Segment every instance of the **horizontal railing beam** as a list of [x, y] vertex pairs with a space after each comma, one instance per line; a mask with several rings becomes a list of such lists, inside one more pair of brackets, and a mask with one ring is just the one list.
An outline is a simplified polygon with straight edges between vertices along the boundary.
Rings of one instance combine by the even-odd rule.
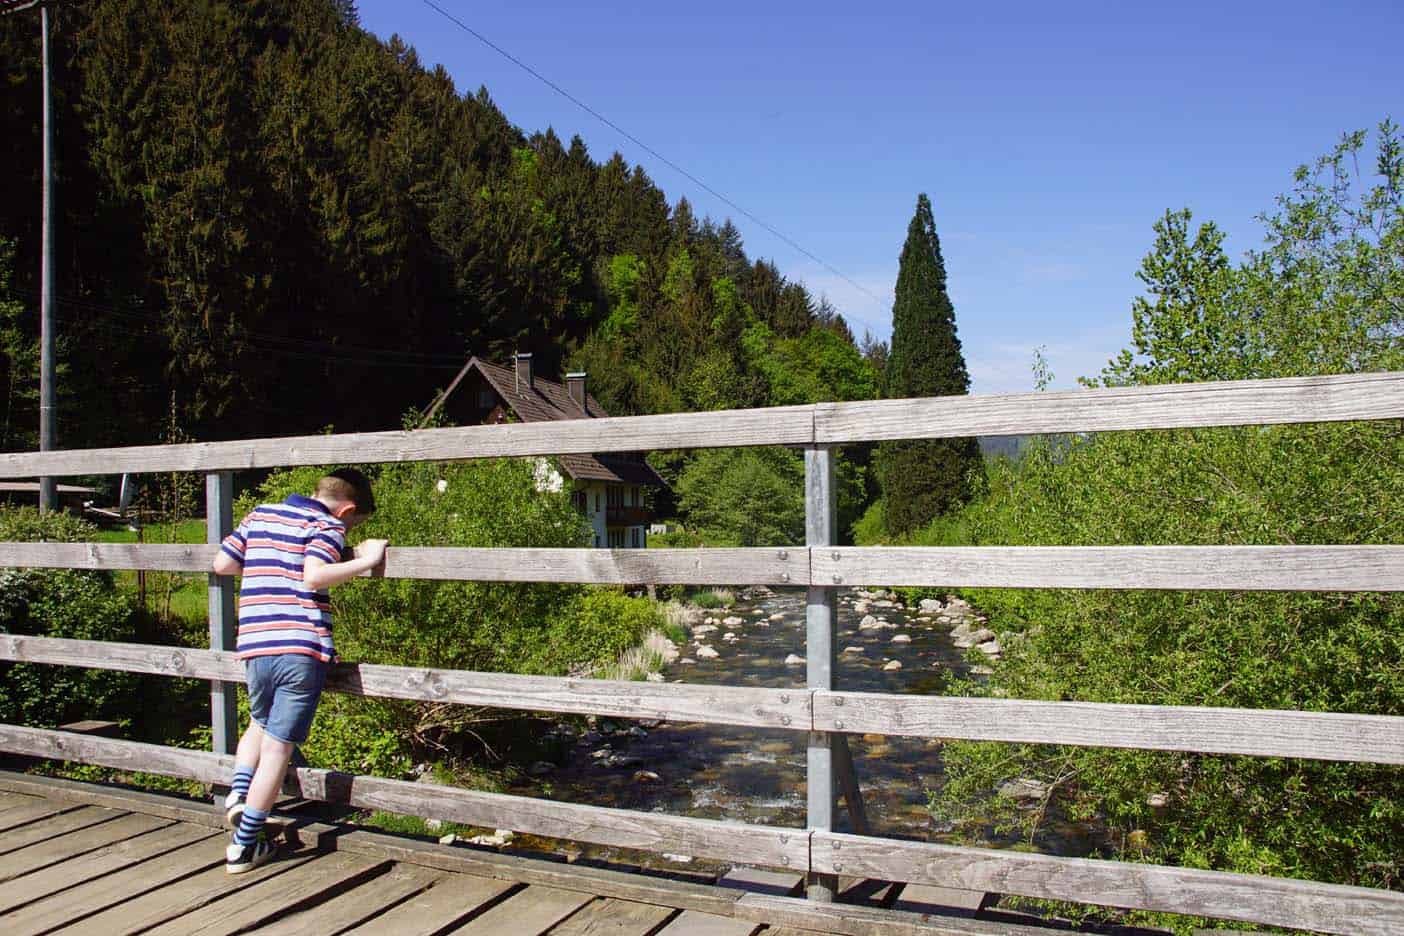
[[[803, 690], [655, 683], [521, 675], [338, 662], [328, 674], [327, 689], [357, 695], [519, 710], [601, 715], [646, 720], [665, 720], [808, 731], [811, 719], [809, 694]], [[0, 634], [0, 660], [74, 666], [188, 678], [244, 682], [244, 667], [232, 653], [198, 649], [19, 635]]]
[[[308, 768], [290, 769], [284, 789], [291, 795], [355, 807], [516, 831], [521, 833], [615, 847], [640, 849], [801, 870], [808, 866], [808, 831], [694, 818], [568, 803]], [[0, 723], [0, 750], [22, 755], [82, 762], [119, 769], [182, 777], [209, 784], [226, 784], [235, 766], [232, 756]]]
[[[1404, 765], [1404, 717], [1318, 712], [949, 697], [616, 681], [500, 674], [341, 662], [333, 667], [326, 687], [349, 694], [509, 709], [747, 726], [789, 731], [815, 731], [1281, 757]], [[243, 681], [243, 666], [231, 653], [152, 645], [0, 634], [0, 661], [65, 665], [199, 679]]]
[[1113, 907], [1202, 916], [1352, 936], [1385, 936], [1399, 933], [1404, 925], [1404, 892], [1226, 872], [893, 840], [816, 831], [812, 836], [812, 863], [816, 871], [828, 871], [853, 877], [917, 883]]
[[[1404, 591], [1404, 545], [1361, 546], [874, 547], [764, 547], [720, 549], [575, 549], [391, 547], [378, 577], [447, 580], [624, 584], [758, 584], [832, 587], [861, 585], [1022, 588], [1329, 591]], [[207, 573], [217, 547], [204, 545], [0, 542], [0, 566]]]
[[1298, 758], [1367, 763], [1404, 764], [1404, 717], [1286, 710], [1225, 708], [834, 692], [815, 692], [813, 702], [814, 730], [933, 738]]
[[1404, 417], [1404, 372], [1379, 373], [1001, 395], [937, 397], [529, 423], [112, 448], [0, 454], [0, 478], [192, 471], [205, 472], [305, 465], [469, 460], [480, 458], [775, 445], [831, 445], [890, 439], [985, 436], [1391, 419]]
[[1315, 377], [1195, 383], [1001, 395], [976, 395], [817, 404], [815, 415], [815, 443], [830, 444], [902, 439], [1082, 433], [1086, 432], [1352, 421], [1404, 418], [1404, 372], [1387, 372]]
[[837, 585], [936, 586], [952, 588], [1020, 588], [1287, 591], [1404, 591], [1404, 545], [1319, 546], [1086, 546], [954, 547], [841, 547], [812, 550], [811, 567], [814, 582]]

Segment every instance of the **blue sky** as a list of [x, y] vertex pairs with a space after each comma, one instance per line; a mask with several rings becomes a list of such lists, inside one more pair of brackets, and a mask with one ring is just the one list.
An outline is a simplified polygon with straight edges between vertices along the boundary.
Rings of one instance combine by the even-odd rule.
[[552, 126], [565, 141], [578, 132], [598, 161], [617, 151], [646, 169], [673, 201], [686, 195], [699, 215], [734, 218], [750, 256], [772, 258], [786, 275], [829, 297], [861, 335], [865, 327], [887, 338], [898, 257], [918, 191], [932, 197], [960, 333], [976, 394], [1029, 390], [1032, 349], [1045, 345], [1058, 388], [1097, 371], [1129, 338], [1131, 299], [1140, 292], [1135, 270], [1152, 241], [1151, 225], [1166, 209], [1185, 207], [1225, 228], [1234, 257], [1260, 242], [1254, 215], [1269, 208], [1297, 165], [1327, 151], [1344, 131], [1372, 127], [1387, 115], [1404, 122], [1404, 71], [1399, 64], [1404, 8], [1399, 2], [1106, 4], [770, 3], [643, 4], [595, 3], [474, 4], [436, 0], [444, 9], [863, 286], [862, 292], [735, 212], [472, 37], [420, 0], [367, 0], [358, 4], [362, 25], [383, 38], [398, 33], [428, 65], [443, 64], [463, 92], [485, 85], [511, 121], [529, 132]]

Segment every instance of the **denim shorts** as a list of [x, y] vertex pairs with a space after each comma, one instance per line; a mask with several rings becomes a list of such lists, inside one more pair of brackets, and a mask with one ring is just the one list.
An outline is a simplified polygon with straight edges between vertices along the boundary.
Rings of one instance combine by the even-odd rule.
[[328, 665], [313, 657], [302, 654], [290, 653], [255, 657], [245, 660], [247, 692], [249, 696], [252, 720], [276, 740], [299, 745], [306, 741], [324, 685]]

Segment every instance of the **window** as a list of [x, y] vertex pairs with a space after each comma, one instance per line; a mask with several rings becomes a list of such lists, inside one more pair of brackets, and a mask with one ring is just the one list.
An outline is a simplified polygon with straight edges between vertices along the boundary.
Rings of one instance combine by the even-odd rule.
[[615, 528], [608, 530], [609, 547], [613, 548], [622, 548], [624, 544], [624, 530]]
[[640, 530], [637, 526], [630, 529], [631, 537], [631, 546], [634, 548], [640, 548]]
[[601, 539], [599, 534], [595, 534], [594, 540], [594, 544], [597, 548], [601, 546]]
[[478, 390], [478, 408], [489, 410], [493, 408], [496, 400], [494, 392], [490, 389], [485, 387]]
[[613, 485], [607, 489], [607, 503], [609, 508], [617, 508], [623, 506], [623, 498], [624, 490], [621, 486]]
[[587, 495], [585, 491], [576, 491], [573, 496], [573, 500], [576, 507], [582, 514], [588, 510]]
[[636, 486], [632, 488], [632, 502], [634, 506], [642, 506], [640, 488]]
[[596, 490], [594, 498], [594, 512], [597, 513], [600, 511], [600, 497], [599, 492], [600, 491]]

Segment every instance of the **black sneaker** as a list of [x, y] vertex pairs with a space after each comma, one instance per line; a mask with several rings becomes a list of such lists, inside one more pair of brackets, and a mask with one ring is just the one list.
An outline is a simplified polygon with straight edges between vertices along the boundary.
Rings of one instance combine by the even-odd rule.
[[260, 830], [254, 844], [242, 845], [232, 841], [226, 848], [226, 871], [231, 874], [247, 872], [271, 860], [277, 852], [278, 845], [268, 841], [263, 830]]
[[226, 824], [232, 829], [237, 829], [246, 805], [246, 796], [231, 791], [226, 797], [224, 803]]

